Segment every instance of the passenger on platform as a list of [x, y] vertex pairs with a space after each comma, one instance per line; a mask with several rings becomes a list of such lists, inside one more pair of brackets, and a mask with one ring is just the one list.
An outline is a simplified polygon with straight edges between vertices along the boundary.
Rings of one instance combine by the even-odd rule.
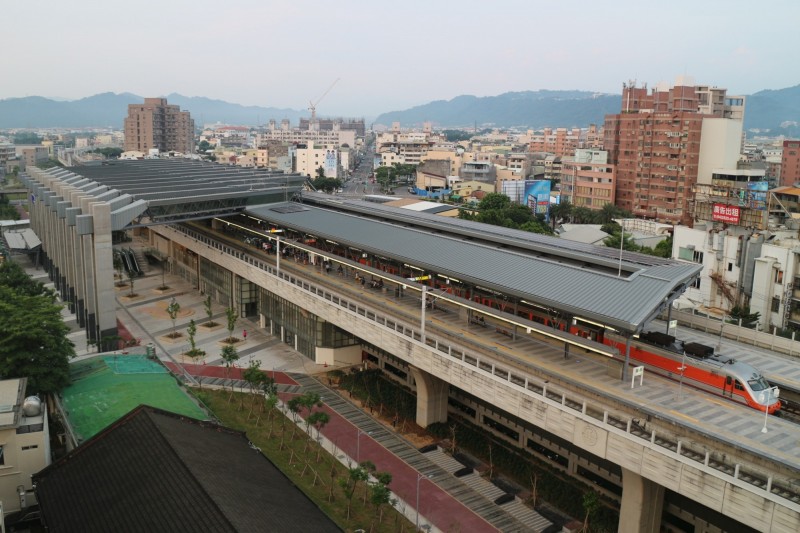
[[343, 276], [343, 268], [341, 264], [340, 264], [337, 269], [337, 274], [338, 272], [339, 276]]

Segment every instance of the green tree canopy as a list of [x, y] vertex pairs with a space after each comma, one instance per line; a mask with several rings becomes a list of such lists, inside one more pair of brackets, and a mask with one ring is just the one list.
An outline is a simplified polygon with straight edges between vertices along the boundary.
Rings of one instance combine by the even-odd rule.
[[[324, 170], [321, 176], [319, 176], [312, 181], [312, 184], [316, 190], [325, 192], [329, 193], [343, 186], [341, 180], [334, 178], [328, 178], [324, 176]], [[319, 168], [322, 170], [322, 167]]]
[[16, 263], [6, 262], [0, 268], [0, 354], [0, 374], [5, 378], [28, 378], [28, 393], [50, 394], [58, 392], [69, 383], [68, 360], [75, 356], [74, 346], [67, 336], [69, 329], [63, 321], [61, 314], [61, 306], [57, 304], [53, 293], [29, 278], [20, 284], [13, 280], [20, 280], [19, 273], [26, 274]]

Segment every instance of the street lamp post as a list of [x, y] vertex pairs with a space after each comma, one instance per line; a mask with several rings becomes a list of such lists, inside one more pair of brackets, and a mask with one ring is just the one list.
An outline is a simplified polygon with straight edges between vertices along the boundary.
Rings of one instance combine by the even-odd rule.
[[724, 327], [726, 324], [726, 320], [727, 315], [723, 315], [722, 320], [717, 347], [717, 353], [721, 353], [721, 344], [723, 336]]
[[358, 430], [357, 437], [356, 464], [360, 464], [360, 438], [362, 434], [367, 435], [371, 435], [371, 432], [364, 432], [363, 430], [359, 429]]
[[417, 477], [416, 488], [416, 507], [415, 505], [416, 513], [416, 518], [415, 522], [416, 526], [416, 531], [420, 531], [419, 524], [420, 490], [420, 482], [423, 478], [430, 477], [425, 475], [426, 474], [419, 473]]
[[765, 411], [765, 416], [764, 425], [761, 431], [763, 433], [768, 433], [767, 425], [769, 410], [769, 405], [770, 401], [773, 397], [773, 392], [776, 401], [778, 398], [779, 393], [779, 389], [776, 385], [775, 387], [768, 388], [765, 394], [766, 399], [764, 407]]
[[678, 369], [680, 372], [679, 390], [678, 399], [680, 402], [682, 395], [682, 385], [684, 374], [686, 368], [685, 361], [686, 353], [684, 350], [682, 357], [681, 365]]

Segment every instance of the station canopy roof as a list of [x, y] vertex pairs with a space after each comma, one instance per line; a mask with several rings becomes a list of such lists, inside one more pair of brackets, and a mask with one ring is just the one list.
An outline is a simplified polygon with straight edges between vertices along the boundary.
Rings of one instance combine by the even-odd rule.
[[[240, 212], [248, 206], [285, 201], [301, 190], [306, 177], [298, 174], [222, 165], [208, 162], [179, 159], [154, 159], [129, 161], [111, 161], [98, 165], [48, 169], [46, 174], [111, 204], [112, 208], [112, 229], [119, 230], [132, 227], [227, 215]], [[21, 179], [34, 193], [46, 190], [30, 176], [21, 175]]]
[[639, 332], [657, 314], [681, 295], [700, 273], [701, 265], [614, 249], [563, 240], [558, 238], [357, 200], [344, 200], [326, 195], [303, 193], [304, 204], [264, 206], [246, 210], [248, 214], [282, 226], [382, 257], [388, 258], [522, 300], [632, 333]]

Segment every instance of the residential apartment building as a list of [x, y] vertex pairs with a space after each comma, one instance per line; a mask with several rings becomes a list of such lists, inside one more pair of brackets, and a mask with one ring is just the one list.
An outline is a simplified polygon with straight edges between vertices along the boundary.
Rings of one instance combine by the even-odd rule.
[[299, 127], [302, 130], [316, 129], [319, 131], [332, 131], [336, 129], [355, 132], [356, 137], [364, 137], [366, 131], [364, 118], [356, 119], [351, 119], [337, 118], [333, 119], [319, 118], [315, 118], [315, 123], [313, 129], [309, 118], [300, 118]]
[[581, 131], [578, 127], [568, 130], [565, 128], [558, 128], [554, 130], [551, 128], [545, 128], [541, 134], [533, 133], [530, 138], [529, 151], [534, 152], [545, 152], [553, 154], [559, 157], [572, 156], [581, 143]]
[[128, 115], [124, 122], [124, 132], [125, 136], [124, 147], [125, 151], [138, 151], [147, 153], [152, 149], [156, 149], [160, 152], [168, 152], [173, 151], [188, 154], [195, 152], [194, 122], [188, 111], [181, 111], [179, 106], [168, 104], [165, 98], [145, 98], [144, 104], [129, 104], [128, 109]]
[[[393, 160], [390, 154], [394, 154], [395, 162], [417, 165], [421, 162], [422, 158], [427, 152], [444, 139], [432, 132], [430, 123], [425, 123], [423, 131], [401, 132], [398, 124], [394, 124], [391, 130], [379, 134], [376, 139], [376, 153], [381, 155], [382, 162]], [[389, 154], [385, 159], [384, 154]]]
[[327, 178], [339, 178], [339, 153], [334, 145], [323, 146], [315, 145], [307, 147], [297, 147], [295, 154], [295, 172], [311, 177], [312, 179], [317, 177], [318, 168], [323, 168]]
[[614, 204], [615, 184], [615, 166], [608, 163], [608, 152], [603, 150], [577, 149], [574, 157], [562, 159], [561, 184], [561, 198], [568, 199], [573, 205], [595, 209], [600, 209], [607, 204]]
[[35, 145], [17, 145], [16, 150], [17, 158], [22, 162], [21, 171], [28, 167], [32, 167], [48, 160], [50, 156], [50, 152], [47, 146]]
[[256, 135], [255, 146], [261, 146], [270, 142], [278, 142], [290, 144], [323, 145], [330, 145], [336, 148], [345, 145], [352, 147], [356, 146], [357, 131], [353, 129], [343, 129], [341, 123], [333, 122], [332, 129], [296, 128], [291, 128], [289, 120], [283, 119], [278, 127], [275, 120], [270, 120], [266, 131]]
[[442, 149], [437, 145], [434, 149], [428, 150], [425, 154], [420, 157], [420, 163], [424, 163], [431, 160], [440, 161], [449, 161], [449, 169], [446, 175], [458, 175], [459, 170], [465, 162], [474, 160], [474, 154], [457, 148], [452, 150]]
[[792, 186], [797, 183], [800, 183], [800, 140], [785, 140], [783, 143], [783, 150], [781, 158], [780, 171], [780, 184], [783, 186]]
[[49, 426], [46, 406], [36, 397], [25, 397], [27, 379], [8, 379], [0, 381], [0, 404], [3, 408], [0, 412], [0, 488], [3, 516], [19, 511], [36, 504], [32, 486], [32, 475], [49, 465], [51, 459]]
[[9, 161], [15, 162], [13, 164], [19, 164], [16, 161], [16, 149], [14, 144], [10, 143], [0, 142], [0, 170], [4, 170], [5, 172], [10, 173], [9, 166]]
[[616, 166], [616, 205], [633, 213], [637, 216], [665, 222], [691, 224], [692, 220], [688, 204], [693, 186], [697, 183], [711, 183], [713, 169], [735, 168], [741, 148], [744, 97], [727, 97], [725, 89], [694, 85], [683, 79], [671, 88], [661, 85], [649, 92], [646, 86], [639, 87], [633, 82], [623, 85], [622, 108], [620, 114], [606, 115], [604, 146], [609, 153], [609, 163]]

